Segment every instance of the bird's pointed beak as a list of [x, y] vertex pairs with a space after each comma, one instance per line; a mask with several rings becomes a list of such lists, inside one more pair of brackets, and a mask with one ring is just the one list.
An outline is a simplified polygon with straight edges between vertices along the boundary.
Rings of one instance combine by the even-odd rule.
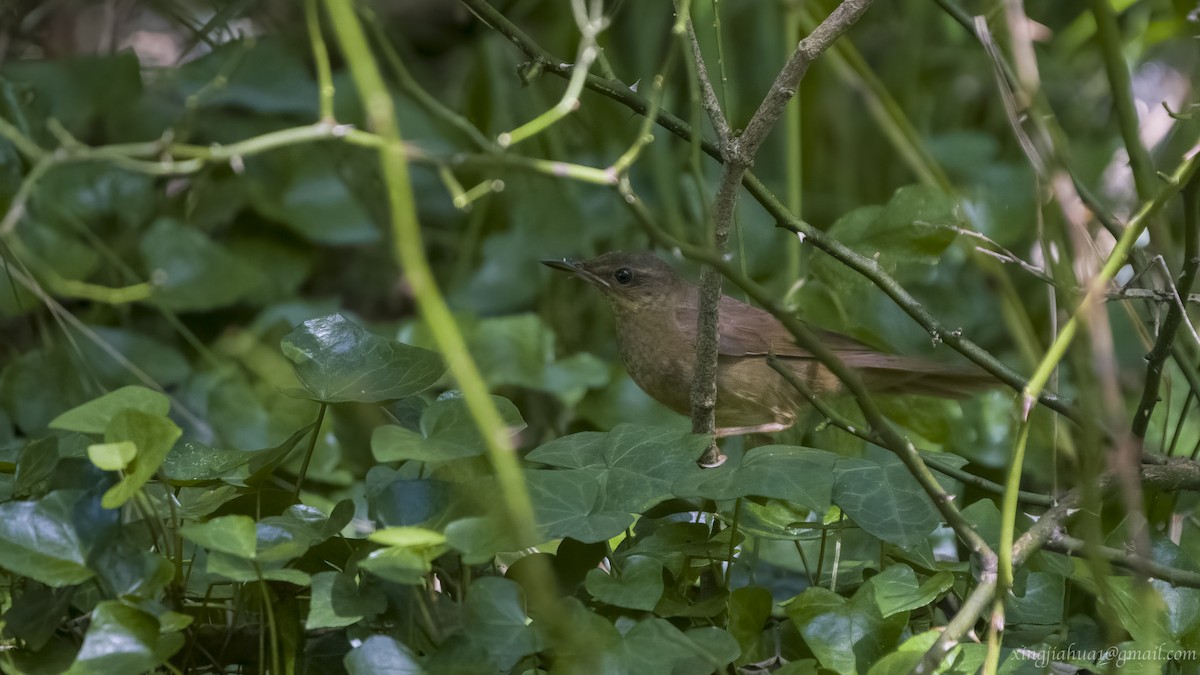
[[584, 268], [579, 261], [569, 258], [556, 259], [542, 260], [541, 263], [553, 269], [570, 273], [581, 278], [590, 283], [600, 286], [609, 287], [607, 281]]

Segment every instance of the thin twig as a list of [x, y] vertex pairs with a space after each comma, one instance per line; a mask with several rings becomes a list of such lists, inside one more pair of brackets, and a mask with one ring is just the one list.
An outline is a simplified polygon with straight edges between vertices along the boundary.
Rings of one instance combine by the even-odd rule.
[[1132, 555], [1117, 549], [1088, 542], [1056, 531], [1043, 548], [1048, 550], [1066, 554], [1077, 554], [1085, 552], [1096, 555], [1109, 562], [1152, 578], [1162, 579], [1175, 586], [1200, 588], [1200, 573], [1172, 567], [1141, 556]]
[[730, 142], [732, 134], [728, 120], [721, 109], [719, 100], [711, 83], [692, 20], [687, 21], [687, 32], [694, 57], [694, 61], [701, 89], [701, 103], [708, 116], [716, 134], [718, 145], [724, 149]]
[[[1177, 331], [1186, 318], [1186, 312], [1182, 302], [1172, 303], [1157, 337], [1154, 347], [1148, 356], [1146, 379], [1139, 405], [1133, 419], [1132, 430], [1135, 436], [1144, 438], [1153, 412], [1159, 397], [1159, 389], [1165, 360], [1170, 353]], [[1184, 263], [1174, 293], [1175, 298], [1189, 295], [1200, 267], [1200, 173], [1196, 173], [1183, 190], [1184, 212]]]

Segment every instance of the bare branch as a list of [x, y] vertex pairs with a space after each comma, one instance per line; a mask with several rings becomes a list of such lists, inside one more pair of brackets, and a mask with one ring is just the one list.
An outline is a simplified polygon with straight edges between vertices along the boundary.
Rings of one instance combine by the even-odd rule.
[[731, 139], [732, 133], [728, 121], [720, 107], [720, 103], [710, 79], [694, 28], [693, 22], [689, 19], [687, 23], [687, 31], [693, 54], [699, 82], [701, 86], [701, 104], [707, 113], [716, 133], [719, 146], [724, 153]]

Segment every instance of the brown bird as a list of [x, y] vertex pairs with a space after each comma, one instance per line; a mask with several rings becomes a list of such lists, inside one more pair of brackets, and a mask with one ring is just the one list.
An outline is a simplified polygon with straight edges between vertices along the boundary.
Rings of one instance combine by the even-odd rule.
[[[696, 344], [699, 289], [660, 259], [647, 252], [610, 252], [588, 261], [566, 259], [541, 261], [549, 267], [573, 273], [601, 290], [614, 312], [620, 356], [631, 377], [648, 395], [677, 412], [688, 415]], [[719, 307], [719, 352], [716, 413], [717, 437], [784, 430], [794, 425], [805, 398], [766, 362], [772, 353], [801, 377], [815, 394], [837, 394], [843, 384], [808, 352], [796, 345], [789, 331], [770, 313], [723, 295]], [[928, 395], [947, 398], [962, 398], [997, 383], [983, 371], [881, 352], [851, 338], [828, 330], [812, 329], [825, 345], [849, 366], [857, 369], [872, 392]]]

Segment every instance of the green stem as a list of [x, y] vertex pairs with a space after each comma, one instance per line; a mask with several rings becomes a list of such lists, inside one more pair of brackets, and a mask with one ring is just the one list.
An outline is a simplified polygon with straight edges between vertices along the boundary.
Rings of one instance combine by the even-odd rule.
[[331, 124], [336, 122], [333, 108], [335, 91], [332, 81], [332, 76], [328, 50], [322, 35], [317, 0], [305, 0], [305, 15], [311, 47], [316, 67], [318, 85], [320, 120]]
[[393, 105], [373, 56], [369, 51], [362, 27], [350, 4], [333, 0], [326, 0], [326, 7], [373, 129], [382, 141], [379, 150], [391, 213], [391, 223], [395, 258], [405, 272], [418, 306], [451, 373], [462, 391], [465, 402], [486, 444], [488, 455], [500, 485], [506, 513], [521, 546], [533, 546], [539, 538], [532, 505], [506, 426], [493, 401], [453, 317], [442, 296], [426, 259], [400, 133]]
[[1108, 78], [1119, 128], [1126, 148], [1138, 196], [1142, 200], [1150, 199], [1153, 193], [1154, 167], [1148, 151], [1141, 142], [1136, 107], [1134, 103], [1130, 73], [1121, 50], [1121, 34], [1110, 0], [1091, 0], [1091, 7], [1096, 23], [1098, 42]]
[[724, 577], [724, 587], [727, 592], [730, 588], [733, 573], [734, 555], [736, 547], [736, 538], [738, 531], [742, 507], [742, 498], [736, 498], [730, 531], [730, 537], [727, 556], [727, 562], [726, 573]]
[[571, 76], [566, 90], [557, 104], [534, 119], [509, 132], [501, 133], [497, 138], [497, 144], [503, 148], [507, 148], [544, 131], [577, 109], [579, 105], [579, 96], [583, 90], [589, 69], [599, 54], [596, 39], [600, 24], [600, 17], [579, 15], [576, 19], [582, 36]]
[[317, 443], [328, 404], [325, 402], [321, 402], [315, 424], [308, 444], [297, 480], [293, 497], [293, 501], [298, 502], [304, 479], [305, 479], [315, 447]]
[[278, 639], [278, 628], [276, 622], [270, 590], [262, 574], [261, 566], [255, 560], [253, 563], [267, 619], [267, 625], [270, 642], [269, 648], [273, 674], [283, 674], [280, 664], [280, 647]]
[[1031, 423], [1028, 419], [1023, 421], [1019, 427], [1007, 475], [1002, 503], [1000, 539], [998, 553], [998, 593], [1002, 596], [1013, 586], [1013, 572], [1012, 549], [1015, 536], [1015, 527], [1021, 478], [1025, 453], [1030, 431]]

